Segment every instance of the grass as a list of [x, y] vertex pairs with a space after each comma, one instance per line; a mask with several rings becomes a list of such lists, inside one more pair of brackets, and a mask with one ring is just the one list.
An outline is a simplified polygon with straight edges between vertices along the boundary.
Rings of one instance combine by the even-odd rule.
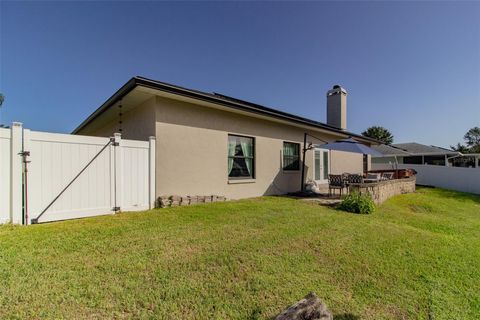
[[24, 227], [14, 226], [0, 226], [0, 318], [77, 318], [250, 319], [269, 319], [311, 291], [317, 292], [338, 319], [477, 319], [480, 314], [480, 197], [437, 189], [419, 189], [417, 193], [391, 198], [370, 215], [355, 215], [288, 198], [269, 197], [199, 206], [164, 209]]

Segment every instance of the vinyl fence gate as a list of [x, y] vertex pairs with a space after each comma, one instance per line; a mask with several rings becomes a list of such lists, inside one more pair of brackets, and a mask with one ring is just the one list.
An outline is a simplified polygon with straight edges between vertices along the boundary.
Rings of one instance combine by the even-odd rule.
[[122, 140], [119, 133], [110, 138], [40, 132], [24, 129], [20, 123], [14, 123], [10, 129], [0, 128], [0, 222], [10, 222], [20, 224], [38, 223], [110, 214], [120, 211], [137, 211], [153, 208], [155, 199], [155, 137], [150, 137], [149, 141]]

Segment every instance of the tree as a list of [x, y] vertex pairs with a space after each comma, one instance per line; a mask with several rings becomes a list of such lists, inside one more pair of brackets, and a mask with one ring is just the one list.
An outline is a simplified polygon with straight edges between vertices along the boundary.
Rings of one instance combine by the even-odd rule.
[[464, 139], [467, 145], [472, 153], [480, 152], [480, 127], [475, 127], [471, 129], [464, 135]]
[[469, 148], [467, 146], [460, 144], [462, 143], [457, 143], [456, 147], [455, 145], [451, 145], [450, 148], [455, 151], [462, 153], [467, 153], [469, 152]]
[[362, 135], [368, 137], [376, 139], [388, 145], [393, 143], [393, 135], [390, 131], [383, 127], [379, 126], [370, 126], [366, 131], [362, 132]]
[[480, 153], [480, 127], [472, 127], [464, 136], [465, 146], [458, 142], [456, 146], [449, 146], [454, 150], [463, 153]]

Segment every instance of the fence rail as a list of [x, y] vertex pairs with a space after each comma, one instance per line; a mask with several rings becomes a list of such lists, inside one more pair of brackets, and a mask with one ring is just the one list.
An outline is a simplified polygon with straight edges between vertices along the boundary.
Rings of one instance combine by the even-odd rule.
[[[120, 133], [111, 138], [40, 132], [23, 129], [21, 123], [14, 123], [10, 129], [0, 129], [0, 222], [10, 222], [20, 224], [30, 224], [32, 220], [36, 222], [44, 222], [77, 218], [114, 213], [118, 210], [127, 211], [145, 210], [153, 207], [155, 192], [154, 176], [155, 168], [155, 140], [152, 136], [149, 141], [122, 140]], [[25, 151], [30, 152], [26, 158], [20, 155]]]
[[[410, 168], [417, 171], [417, 184], [433, 186], [441, 188], [465, 192], [471, 193], [480, 194], [480, 168], [472, 168], [454, 167], [430, 165], [399, 164], [397, 168], [402, 169]], [[372, 169], [375, 170], [392, 169], [392, 165], [382, 164], [372, 164]]]

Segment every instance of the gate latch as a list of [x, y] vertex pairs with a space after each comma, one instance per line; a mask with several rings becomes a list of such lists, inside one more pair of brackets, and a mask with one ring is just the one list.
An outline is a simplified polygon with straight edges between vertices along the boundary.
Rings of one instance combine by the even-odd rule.
[[30, 155], [30, 151], [23, 151], [19, 153], [17, 153], [21, 156], [22, 156], [24, 164], [25, 163], [29, 163], [32, 161], [27, 161], [27, 157], [31, 156]]

